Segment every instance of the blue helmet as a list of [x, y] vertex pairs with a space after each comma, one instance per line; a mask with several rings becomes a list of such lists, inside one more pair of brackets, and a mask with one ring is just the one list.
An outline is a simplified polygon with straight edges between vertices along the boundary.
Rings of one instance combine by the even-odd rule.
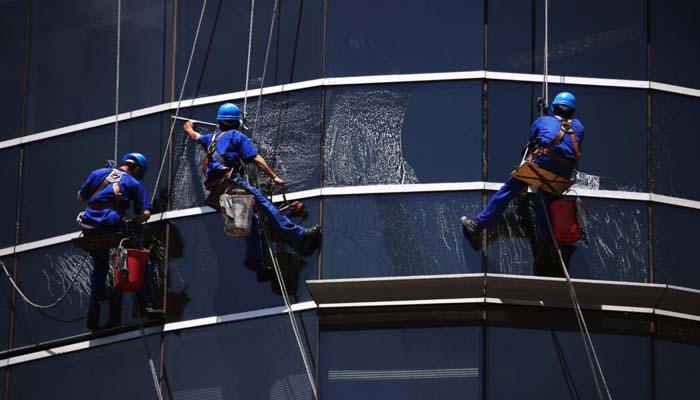
[[219, 107], [217, 115], [217, 121], [239, 121], [241, 118], [240, 110], [235, 104], [231, 103], [225, 103]]
[[554, 106], [558, 105], [562, 105], [570, 108], [576, 110], [576, 98], [572, 93], [568, 92], [559, 92], [555, 97], [550, 106], [550, 112], [553, 112]]
[[142, 168], [141, 179], [144, 176], [148, 168], [148, 160], [143, 154], [139, 153], [129, 153], [124, 155], [122, 159], [122, 163], [127, 163], [128, 160], [133, 160], [136, 164]]

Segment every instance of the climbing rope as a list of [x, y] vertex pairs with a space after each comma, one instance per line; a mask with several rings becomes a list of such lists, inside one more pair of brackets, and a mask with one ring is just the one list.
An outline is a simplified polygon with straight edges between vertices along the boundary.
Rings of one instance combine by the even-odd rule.
[[[315, 382], [313, 369], [301, 338], [289, 297], [289, 296], [277, 258], [272, 249], [271, 243], [272, 243], [267, 223], [263, 222], [262, 227], [267, 246], [273, 265], [277, 281], [280, 287], [294, 336], [303, 361], [309, 382], [315, 399], [318, 399], [318, 392]], [[262, 98], [272, 39], [275, 23], [277, 17], [279, 0], [275, 0], [272, 15], [261, 80], [260, 90], [253, 125], [253, 129], [250, 134], [252, 141], [256, 132], [258, 122], [262, 107]], [[247, 103], [247, 92], [248, 78], [250, 71], [250, 50], [252, 43], [252, 28], [254, 4], [255, 0], [251, 0], [251, 23], [249, 41], [249, 56], [246, 74], [246, 90], [244, 94], [244, 117]], [[256, 186], [260, 186], [256, 175], [255, 182]]]
[[579, 300], [578, 299], [559, 246], [553, 230], [549, 214], [543, 194], [540, 190], [538, 193], [544, 212], [548, 228], [558, 256], [567, 284], [569, 292], [576, 314], [577, 320], [584, 344], [589, 365], [593, 374], [595, 385], [600, 399], [604, 399], [599, 380], [599, 376], [608, 399], [612, 400], [609, 389], [592, 341], [587, 325], [583, 316]]
[[[243, 115], [244, 117], [247, 116], [247, 106], [248, 92], [249, 80], [250, 68], [251, 56], [252, 42], [253, 28], [254, 16], [255, 0], [251, 0], [251, 5], [250, 22], [247, 55], [246, 76], [245, 85]], [[261, 92], [262, 90], [262, 84], [261, 86]]]
[[[181, 88], [177, 104], [174, 118], [178, 119], [180, 109], [182, 100], [189, 75], [193, 58], [195, 51], [206, 7], [207, 0], [204, 0], [203, 3], [196, 31], [186, 71]], [[171, 124], [170, 130], [163, 157], [154, 187], [151, 202], [153, 202], [158, 191], [158, 187], [161, 177], [166, 159], [167, 159], [168, 151], [171, 145], [175, 125], [174, 120]], [[161, 214], [161, 220], [162, 218], [162, 212]]]
[[544, 101], [544, 105], [548, 106], [549, 102], [548, 101], [548, 52], [549, 54], [548, 45], [548, 20], [549, 0], [545, 0], [545, 4], [544, 5], [545, 9], [544, 11], [545, 15], [544, 22], [544, 38], [543, 71], [543, 77], [542, 98]]
[[141, 313], [141, 304], [136, 296], [134, 292], [132, 292], [132, 301], [136, 307], [137, 320], [146, 357], [158, 400], [163, 400], [163, 397], [155, 366], [152, 355], [148, 346], [146, 339], [146, 335]]
[[86, 253], [82, 267], [75, 274], [69, 286], [61, 296], [56, 300], [52, 303], [47, 305], [41, 305], [36, 303], [29, 299], [19, 287], [8, 271], [5, 264], [0, 260], [0, 264], [6, 276], [9, 280], [12, 285], [24, 300], [26, 303], [39, 310], [52, 308], [56, 306], [66, 298], [68, 294], [73, 288], [79, 277], [85, 269], [85, 266], [90, 264], [88, 258], [88, 253]]
[[120, 57], [121, 35], [121, 0], [117, 0], [117, 38], [116, 61], [116, 76], [115, 89], [115, 122], [114, 145], [114, 160], [116, 161], [118, 158], [118, 128], [119, 120], [118, 122], [119, 110], [119, 100], [120, 78]]

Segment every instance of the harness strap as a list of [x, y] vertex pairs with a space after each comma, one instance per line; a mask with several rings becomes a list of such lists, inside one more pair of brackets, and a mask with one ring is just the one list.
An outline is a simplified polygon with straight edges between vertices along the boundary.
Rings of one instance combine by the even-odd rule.
[[123, 216], [125, 212], [120, 206], [122, 194], [119, 184], [122, 177], [125, 172], [115, 169], [114, 168], [100, 184], [90, 197], [89, 200], [91, 200], [108, 185], [112, 183], [112, 189], [116, 199], [112, 202], [91, 204], [87, 206], [87, 209], [97, 210], [112, 209], [116, 211]]
[[216, 134], [213, 135], [210, 143], [201, 169], [203, 174], [206, 174], [206, 170], [212, 156], [219, 162], [225, 166], [225, 162], [222, 157], [216, 150], [216, 144], [221, 137], [222, 137], [225, 132], [220, 132], [218, 135]]
[[[577, 164], [581, 156], [579, 144], [576, 138], [571, 124], [571, 120], [562, 120], [559, 132], [555, 138], [544, 146], [533, 150], [528, 157], [529, 162], [541, 156], [545, 155], [555, 160], [560, 163], [572, 168], [576, 168]], [[557, 153], [552, 148], [562, 140], [565, 134], [569, 136], [575, 153], [576, 161], [572, 161]]]

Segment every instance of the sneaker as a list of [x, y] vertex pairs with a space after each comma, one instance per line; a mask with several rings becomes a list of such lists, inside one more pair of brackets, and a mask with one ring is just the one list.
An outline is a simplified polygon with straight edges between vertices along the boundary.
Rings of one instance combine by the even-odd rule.
[[462, 216], [460, 220], [462, 227], [462, 231], [465, 237], [469, 242], [472, 248], [476, 251], [480, 251], [482, 247], [482, 227], [476, 222], [464, 216]]
[[88, 312], [86, 319], [86, 325], [87, 329], [91, 331], [95, 331], [99, 330], [99, 326], [100, 304], [98, 303], [89, 305]]
[[321, 238], [321, 226], [317, 224], [307, 229], [306, 229], [300, 244], [296, 250], [299, 254], [305, 257], [311, 256], [318, 246]]

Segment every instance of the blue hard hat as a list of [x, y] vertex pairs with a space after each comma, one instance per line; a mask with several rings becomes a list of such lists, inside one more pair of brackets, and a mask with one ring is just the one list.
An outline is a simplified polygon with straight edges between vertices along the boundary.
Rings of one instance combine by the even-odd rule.
[[148, 168], [148, 160], [143, 154], [139, 153], [129, 153], [124, 155], [122, 159], [122, 163], [126, 163], [128, 160], [132, 160], [138, 164], [142, 169], [141, 179], [144, 176]]
[[240, 109], [233, 103], [225, 103], [219, 107], [217, 115], [217, 120], [221, 121], [225, 121], [229, 120], [237, 121], [241, 119]]
[[550, 108], [550, 112], [553, 112], [554, 106], [558, 105], [562, 105], [568, 107], [572, 109], [576, 109], [576, 98], [572, 93], [568, 92], [559, 92], [555, 97], [551, 104]]

